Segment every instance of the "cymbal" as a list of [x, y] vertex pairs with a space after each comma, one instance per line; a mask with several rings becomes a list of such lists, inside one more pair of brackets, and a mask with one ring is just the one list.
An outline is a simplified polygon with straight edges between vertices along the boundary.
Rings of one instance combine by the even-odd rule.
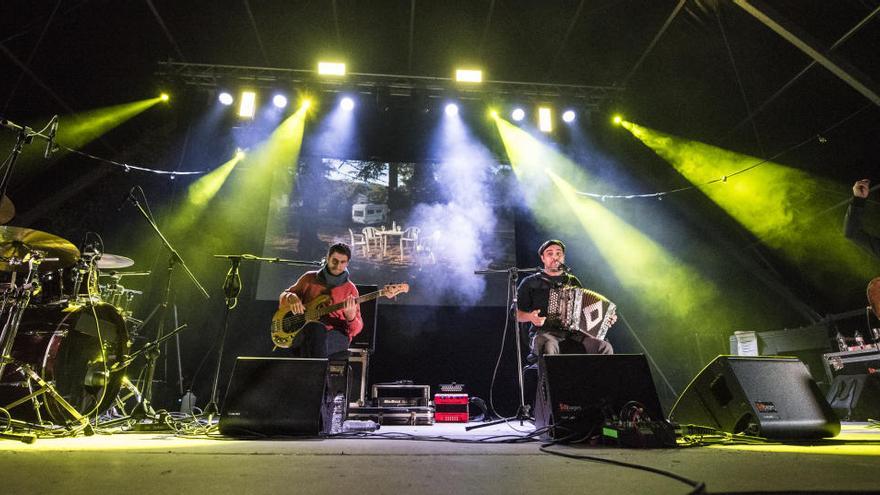
[[148, 276], [152, 273], [150, 271], [132, 272], [124, 272], [110, 271], [108, 272], [99, 272], [99, 277], [118, 277], [116, 278], [127, 276]]
[[112, 269], [125, 268], [134, 265], [134, 260], [123, 256], [104, 253], [103, 252], [96, 262], [96, 266], [100, 269]]
[[60, 237], [41, 231], [21, 227], [7, 226], [0, 226], [0, 271], [26, 271], [28, 267], [27, 263], [9, 264], [10, 260], [14, 259], [21, 262], [29, 255], [37, 251], [44, 253], [44, 257], [49, 259], [58, 258], [55, 260], [42, 261], [39, 268], [42, 272], [73, 265], [80, 255], [79, 250], [70, 242]]
[[0, 201], [0, 224], [5, 224], [14, 218], [15, 214], [15, 209], [14, 205], [8, 196], [4, 195]]

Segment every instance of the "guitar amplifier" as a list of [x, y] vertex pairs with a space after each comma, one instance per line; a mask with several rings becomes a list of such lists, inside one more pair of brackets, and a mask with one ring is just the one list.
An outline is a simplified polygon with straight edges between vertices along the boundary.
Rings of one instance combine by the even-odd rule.
[[429, 407], [430, 385], [417, 385], [409, 384], [391, 383], [389, 384], [374, 384], [372, 387], [372, 397], [376, 406], [381, 407]]

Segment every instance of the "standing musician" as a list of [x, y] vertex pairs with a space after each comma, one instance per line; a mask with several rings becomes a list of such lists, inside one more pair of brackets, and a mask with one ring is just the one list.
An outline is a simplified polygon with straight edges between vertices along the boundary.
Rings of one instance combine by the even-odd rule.
[[863, 230], [862, 221], [863, 214], [870, 189], [870, 183], [869, 179], [863, 179], [856, 182], [853, 186], [853, 197], [846, 213], [844, 225], [844, 235], [858, 244], [876, 256], [880, 257], [880, 238], [870, 235]]
[[344, 303], [341, 309], [332, 312], [322, 317], [320, 322], [314, 321], [307, 323], [295, 338], [291, 346], [294, 352], [302, 357], [324, 358], [342, 357], [349, 347], [351, 341], [363, 328], [363, 321], [356, 300], [359, 296], [356, 286], [350, 281], [347, 267], [351, 258], [351, 249], [346, 243], [337, 243], [330, 246], [327, 253], [325, 265], [319, 270], [306, 272], [290, 287], [279, 295], [279, 309], [287, 308], [295, 314], [305, 314], [305, 306], [321, 295], [330, 295], [330, 304]]
[[531, 353], [535, 356], [554, 354], [560, 354], [560, 341], [573, 340], [579, 342], [587, 354], [613, 354], [613, 347], [607, 342], [583, 333], [572, 333], [547, 321], [550, 290], [564, 286], [583, 287], [578, 278], [568, 273], [564, 264], [565, 256], [565, 246], [563, 241], [552, 239], [546, 241], [539, 247], [538, 254], [543, 264], [543, 270], [524, 278], [519, 285], [517, 292], [517, 322], [531, 322], [529, 334], [531, 341]]

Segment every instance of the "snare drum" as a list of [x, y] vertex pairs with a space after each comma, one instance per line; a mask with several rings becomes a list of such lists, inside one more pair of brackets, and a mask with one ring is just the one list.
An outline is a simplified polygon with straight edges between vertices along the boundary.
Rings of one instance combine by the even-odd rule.
[[[53, 384], [60, 395], [82, 415], [100, 414], [108, 410], [113, 403], [120, 389], [124, 368], [111, 371], [112, 366], [125, 359], [131, 346], [124, 320], [118, 309], [109, 304], [99, 303], [86, 305], [62, 305], [31, 306], [25, 311], [10, 354], [16, 361], [28, 364], [45, 380]], [[0, 407], [4, 407], [28, 395], [31, 389], [40, 388], [37, 384], [30, 382], [14, 363], [6, 366], [0, 381]], [[65, 424], [71, 416], [46, 393], [39, 397], [41, 417], [46, 415], [58, 424]], [[34, 422], [37, 417], [33, 401], [27, 401], [9, 410], [13, 417]], [[101, 353], [101, 341], [105, 351]]]

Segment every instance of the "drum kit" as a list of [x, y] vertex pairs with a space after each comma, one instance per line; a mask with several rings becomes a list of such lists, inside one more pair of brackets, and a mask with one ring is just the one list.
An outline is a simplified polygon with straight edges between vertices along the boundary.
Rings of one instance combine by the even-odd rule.
[[0, 226], [0, 323], [0, 430], [13, 426], [30, 430], [91, 431], [90, 418], [97, 418], [112, 408], [123, 386], [131, 387], [123, 375], [130, 361], [131, 340], [142, 322], [132, 317], [132, 303], [142, 292], [124, 287], [121, 283], [124, 277], [146, 276], [150, 273], [117, 271], [132, 266], [134, 261], [126, 257], [103, 253], [92, 244], [81, 251], [69, 241], [46, 232], [20, 227]]

